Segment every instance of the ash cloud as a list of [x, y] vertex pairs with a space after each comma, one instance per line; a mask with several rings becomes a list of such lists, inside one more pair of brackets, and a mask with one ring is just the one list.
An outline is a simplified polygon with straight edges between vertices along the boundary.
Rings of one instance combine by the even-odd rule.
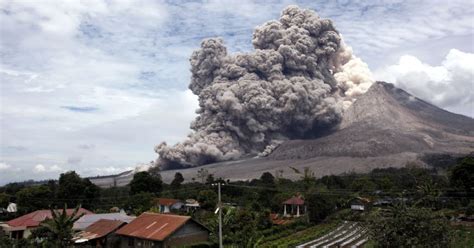
[[199, 98], [198, 117], [190, 124], [193, 131], [186, 140], [173, 146], [169, 146], [164, 142], [155, 147], [155, 151], [160, 155], [155, 163], [163, 169], [196, 166], [212, 162], [236, 159], [247, 154], [267, 154], [283, 140], [313, 137], [326, 131], [339, 122], [343, 112], [354, 100], [357, 96], [364, 93], [374, 81], [367, 65], [352, 54], [352, 49], [344, 44], [341, 37], [330, 20], [321, 18], [313, 11], [300, 8], [296, 6], [287, 6], [278, 21], [270, 21], [256, 28], [253, 35], [253, 45], [256, 51], [240, 54], [229, 54], [222, 39], [214, 38], [202, 41], [201, 48], [193, 53], [190, 59], [192, 76], [189, 87]]

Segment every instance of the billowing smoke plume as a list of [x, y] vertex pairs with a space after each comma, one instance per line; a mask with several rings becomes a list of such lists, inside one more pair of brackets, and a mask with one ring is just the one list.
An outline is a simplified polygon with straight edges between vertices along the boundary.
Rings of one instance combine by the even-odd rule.
[[301, 9], [296, 6], [289, 6], [283, 11], [279, 21], [270, 21], [256, 28], [253, 37], [254, 52], [230, 55], [221, 39], [208, 39], [203, 41], [200, 49], [193, 53], [190, 60], [192, 77], [189, 87], [199, 98], [198, 117], [192, 122], [191, 127], [194, 131], [186, 140], [171, 147], [163, 143], [154, 148], [159, 155], [157, 164], [163, 168], [184, 167], [200, 165], [212, 162], [235, 159], [247, 154], [267, 154], [282, 141], [288, 139], [313, 137], [338, 123], [344, 110], [353, 102], [356, 96], [365, 92], [374, 81], [366, 64], [352, 55], [352, 49], [346, 46], [330, 20], [319, 18], [314, 11]]

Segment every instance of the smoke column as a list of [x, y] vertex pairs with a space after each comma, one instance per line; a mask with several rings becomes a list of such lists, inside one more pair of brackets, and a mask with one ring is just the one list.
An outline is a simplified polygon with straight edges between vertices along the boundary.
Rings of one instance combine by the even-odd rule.
[[190, 59], [192, 76], [189, 87], [199, 98], [198, 116], [191, 124], [192, 133], [182, 142], [170, 147], [164, 142], [154, 148], [159, 155], [156, 164], [164, 169], [196, 166], [218, 161], [232, 160], [247, 154], [267, 154], [282, 141], [297, 138], [309, 138], [325, 131], [338, 123], [344, 110], [353, 102], [358, 95], [365, 93], [374, 81], [367, 65], [352, 54], [352, 49], [344, 44], [341, 37], [330, 20], [321, 18], [313, 11], [300, 8], [296, 6], [289, 6], [283, 10], [279, 21], [270, 21], [256, 28], [253, 35], [253, 44], [255, 51], [242, 54], [229, 55], [222, 40], [213, 38], [204, 40], [201, 44], [201, 48], [193, 53]]

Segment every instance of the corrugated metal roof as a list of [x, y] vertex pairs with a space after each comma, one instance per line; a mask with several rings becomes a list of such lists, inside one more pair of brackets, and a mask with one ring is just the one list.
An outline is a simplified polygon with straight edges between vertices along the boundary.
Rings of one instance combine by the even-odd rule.
[[[51, 211], [49, 210], [39, 210], [32, 212], [14, 219], [7, 222], [9, 226], [16, 227], [22, 226], [27, 227], [34, 227], [39, 226], [40, 223], [47, 219], [51, 219], [52, 218]], [[94, 213], [84, 208], [80, 208], [77, 214], [79, 215], [83, 213], [86, 215], [92, 214]], [[74, 211], [74, 209], [67, 209], [66, 212], [70, 217]], [[62, 210], [58, 210], [56, 211], [62, 212]]]
[[295, 196], [283, 202], [283, 204], [294, 205], [304, 205], [304, 200], [299, 196]]
[[80, 243], [99, 238], [103, 237], [116, 230], [127, 223], [119, 220], [114, 220], [100, 219], [92, 224], [83, 231], [80, 232], [75, 235], [73, 239], [76, 243]]
[[177, 230], [192, 218], [189, 216], [184, 216], [168, 214], [160, 214], [152, 213], [146, 212], [148, 213], [144, 213], [128, 224], [121, 228], [116, 232], [117, 234], [151, 240], [163, 241], [165, 239]]
[[99, 214], [85, 215], [75, 222], [73, 228], [75, 230], [83, 230], [85, 229], [92, 224], [101, 219], [114, 220], [119, 220], [128, 223], [132, 221], [135, 217], [133, 216], [129, 216], [125, 214], [121, 213], [106, 213], [104, 214]]

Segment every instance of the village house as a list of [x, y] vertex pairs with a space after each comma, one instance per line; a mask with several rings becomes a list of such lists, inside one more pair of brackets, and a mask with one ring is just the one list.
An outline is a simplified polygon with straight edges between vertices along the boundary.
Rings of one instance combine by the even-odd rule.
[[[38, 227], [41, 223], [47, 219], [52, 219], [51, 210], [39, 210], [32, 212], [9, 221], [5, 224], [7, 224], [4, 230], [10, 237], [15, 239], [26, 238], [30, 236], [32, 230]], [[77, 213], [77, 215], [83, 214], [87, 215], [94, 213], [84, 208], [80, 208]], [[67, 209], [66, 212], [68, 216], [72, 215], [75, 209]], [[61, 212], [63, 210], [57, 210]]]
[[162, 213], [169, 213], [173, 211], [174, 210], [180, 210], [184, 205], [185, 204], [181, 201], [177, 199], [165, 198], [156, 198], [155, 201], [155, 205], [159, 208], [159, 212]]
[[369, 199], [361, 197], [357, 197], [352, 200], [351, 199], [350, 205], [352, 210], [357, 211], [363, 211], [367, 210], [370, 206], [370, 202], [371, 203]]
[[299, 217], [302, 215], [306, 214], [307, 210], [304, 199], [299, 195], [297, 195], [283, 202], [283, 216], [286, 217]]
[[191, 218], [190, 216], [184, 216], [169, 214], [159, 214], [146, 212], [139, 216], [128, 224], [119, 229], [116, 234], [120, 236], [120, 247], [158, 247], [162, 248], [188, 246], [201, 243], [208, 241], [210, 231], [205, 227]]
[[120, 244], [120, 240], [114, 232], [120, 228], [128, 223], [118, 220], [100, 219], [87, 227], [86, 229], [75, 234], [72, 240], [76, 246], [97, 247], [116, 247]]
[[193, 212], [200, 208], [200, 204], [197, 200], [193, 199], [186, 199], [185, 204], [186, 213], [187, 212]]
[[74, 223], [73, 230], [77, 231], [81, 231], [84, 230], [91, 225], [99, 220], [103, 219], [110, 220], [118, 220], [127, 223], [131, 222], [135, 217], [133, 216], [129, 216], [124, 213], [106, 213], [102, 214], [99, 214], [85, 215], [80, 218]]

